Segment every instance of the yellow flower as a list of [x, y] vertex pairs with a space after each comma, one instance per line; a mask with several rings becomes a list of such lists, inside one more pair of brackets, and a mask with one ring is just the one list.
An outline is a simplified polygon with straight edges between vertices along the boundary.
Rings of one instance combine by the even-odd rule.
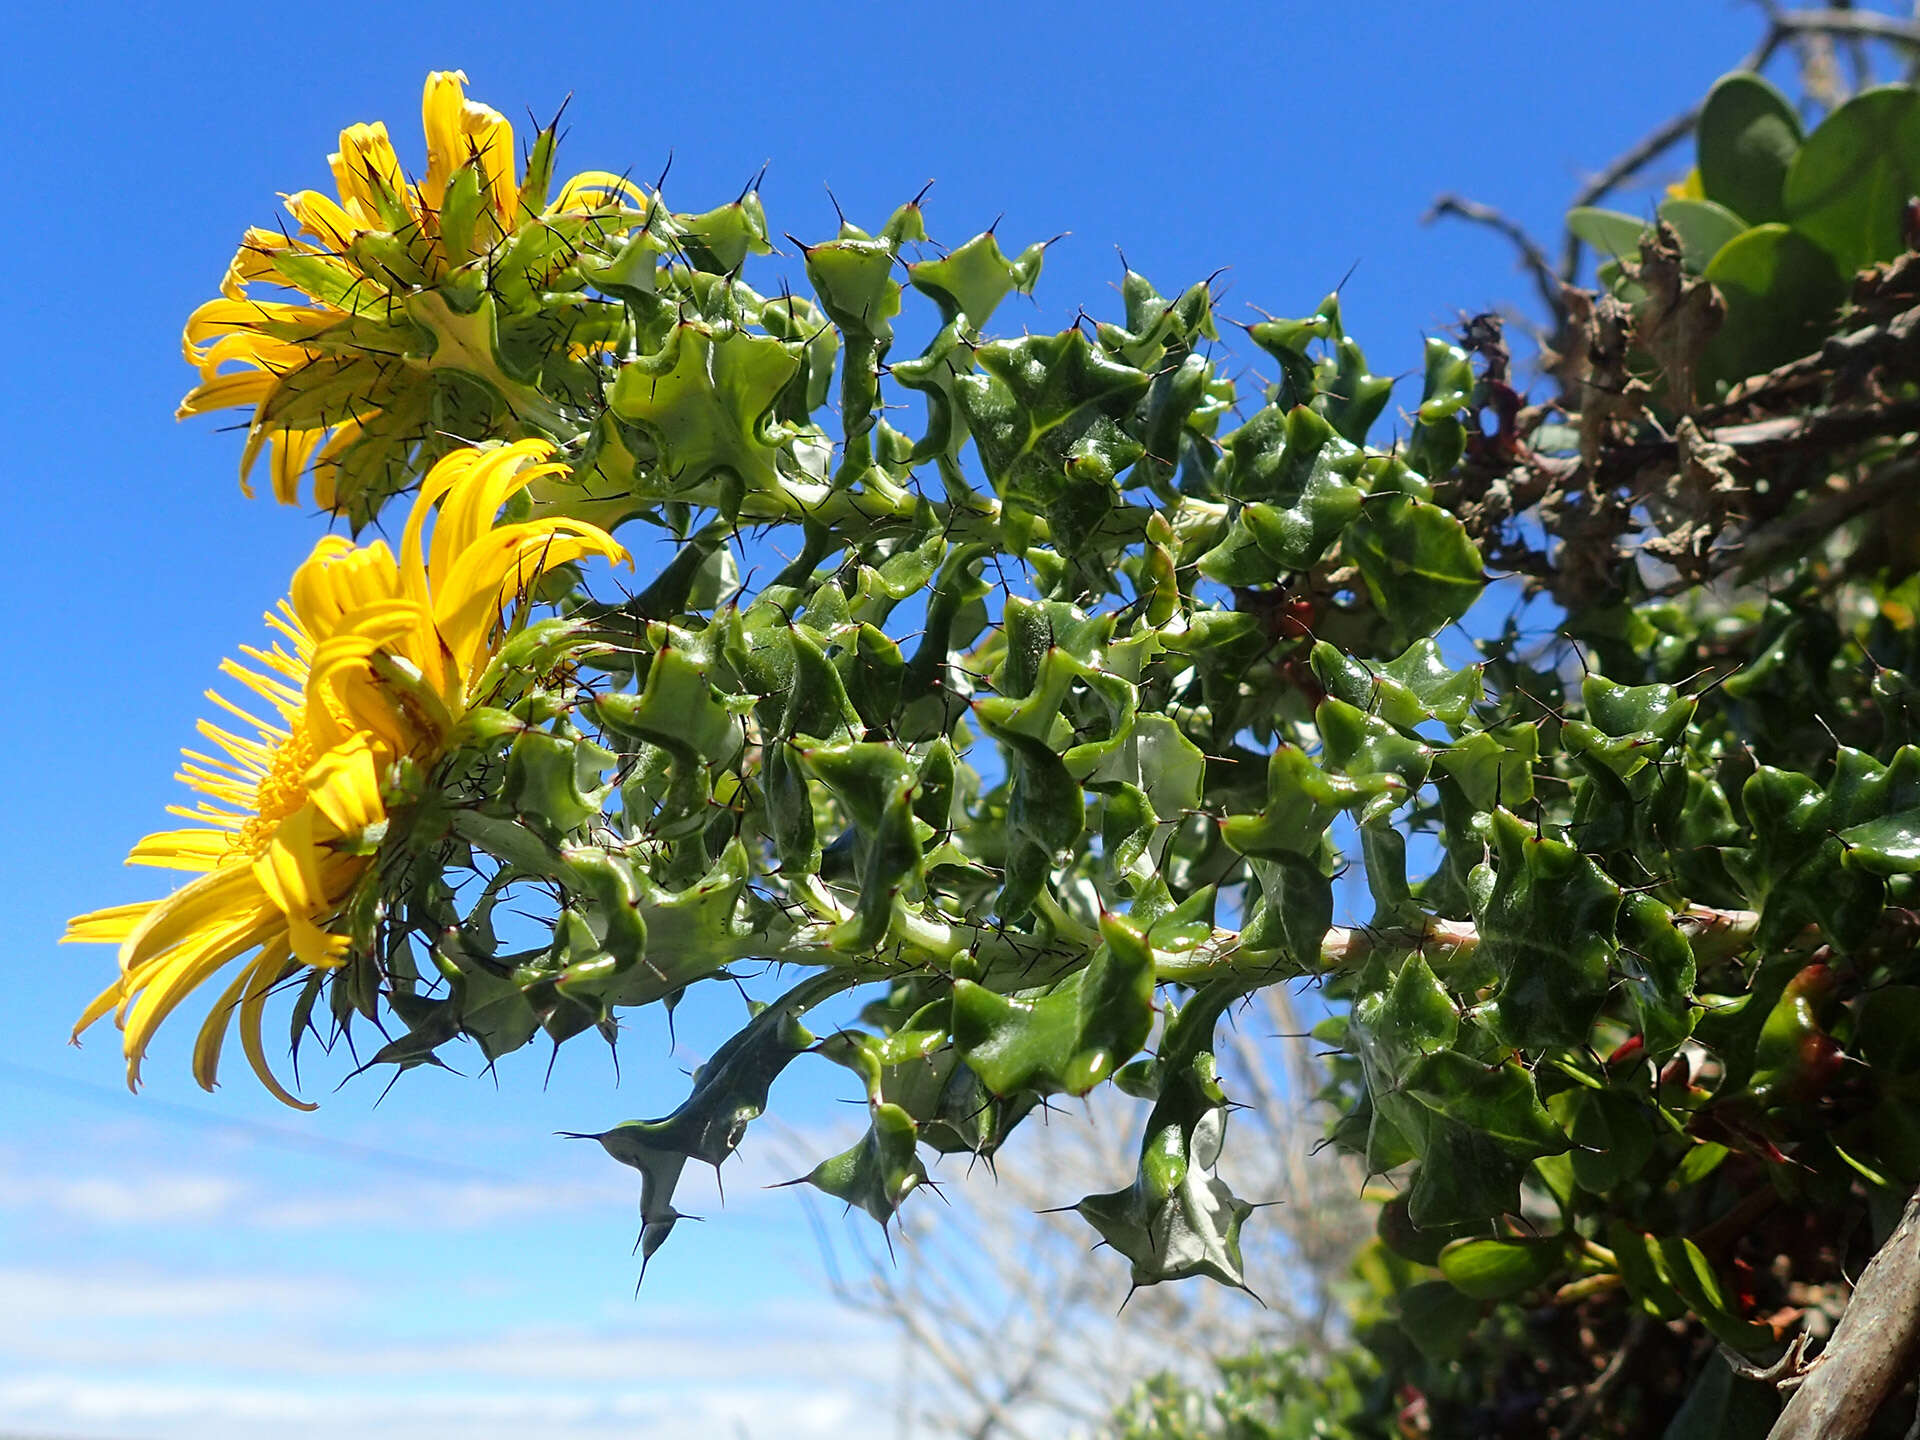
[[[182, 347], [201, 378], [180, 404], [179, 417], [241, 407], [254, 412], [242, 464], [242, 487], [264, 447], [275, 496], [284, 503], [298, 503], [300, 475], [312, 467], [315, 500], [324, 509], [346, 508], [339, 475], [347, 450], [359, 445], [365, 464], [416, 445], [433, 430], [428, 370], [476, 365], [513, 414], [539, 404], [538, 395], [438, 329], [461, 322], [488, 293], [514, 307], [552, 305], [551, 291], [578, 292], [585, 282], [566, 273], [586, 256], [605, 255], [605, 240], [665, 215], [626, 179], [597, 171], [576, 175], [547, 203], [554, 135], [542, 131], [523, 177], [517, 177], [514, 128], [500, 113], [466, 98], [462, 71], [430, 73], [422, 102], [428, 164], [423, 179], [409, 181], [383, 123], [350, 125], [330, 161], [338, 198], [311, 189], [283, 197], [297, 229], [249, 228], [229, 267], [218, 298], [199, 306], [186, 323]], [[301, 293], [298, 303], [253, 297], [255, 284]], [[422, 328], [436, 332], [423, 346]]]
[[1699, 200], [1705, 198], [1699, 167], [1693, 167], [1681, 181], [1669, 184], [1665, 188], [1666, 198]]
[[215, 753], [187, 750], [179, 778], [202, 797], [194, 807], [169, 807], [191, 825], [147, 836], [134, 847], [128, 862], [187, 871], [196, 877], [166, 898], [103, 909], [71, 920], [65, 940], [117, 943], [121, 975], [86, 1008], [74, 1036], [112, 1010], [123, 1032], [129, 1084], [137, 1087], [142, 1056], [155, 1030], [184, 997], [232, 961], [252, 953], [202, 1024], [192, 1060], [195, 1078], [211, 1090], [230, 1015], [239, 1009], [243, 1045], [255, 1072], [278, 1099], [305, 1109], [270, 1073], [259, 1031], [266, 995], [292, 969], [337, 967], [346, 957], [348, 938], [329, 929], [370, 865], [389, 818], [382, 784], [396, 761], [434, 762], [478, 695], [479, 682], [510, 628], [507, 618], [542, 569], [593, 554], [624, 561], [624, 548], [594, 525], [558, 518], [496, 525], [498, 509], [515, 491], [563, 467], [545, 462], [552, 447], [528, 441], [489, 450], [464, 449], [440, 461], [426, 477], [405, 528], [398, 559], [383, 540], [362, 547], [329, 535], [295, 573], [288, 598], [265, 618], [276, 637], [267, 648], [241, 647], [251, 666], [228, 660], [221, 669], [252, 692], [267, 720], [210, 690], [207, 697], [256, 733], [250, 736], [204, 720], [197, 729]]

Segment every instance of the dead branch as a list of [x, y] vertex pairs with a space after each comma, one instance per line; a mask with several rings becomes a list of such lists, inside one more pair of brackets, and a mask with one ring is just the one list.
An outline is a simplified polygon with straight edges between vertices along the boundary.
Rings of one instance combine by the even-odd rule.
[[1847, 1307], [1825, 1349], [1794, 1380], [1799, 1386], [1770, 1433], [1767, 1440], [1853, 1440], [1864, 1433], [1883, 1403], [1909, 1379], [1920, 1362], [1920, 1190], [1908, 1200], [1900, 1223], [1860, 1276]]
[[1422, 219], [1422, 224], [1430, 224], [1441, 218], [1452, 217], [1489, 227], [1507, 239], [1519, 252], [1522, 265], [1528, 272], [1543, 303], [1553, 316], [1556, 329], [1565, 319], [1565, 303], [1562, 297], [1563, 285], [1542, 248], [1518, 223], [1493, 207], [1449, 192], [1441, 195]]

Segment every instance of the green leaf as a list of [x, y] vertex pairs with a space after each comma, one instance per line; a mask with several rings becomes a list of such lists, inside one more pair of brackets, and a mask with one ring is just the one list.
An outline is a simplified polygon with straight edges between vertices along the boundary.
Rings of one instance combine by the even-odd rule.
[[848, 1150], [822, 1161], [802, 1181], [863, 1210], [883, 1225], [889, 1223], [907, 1196], [928, 1178], [917, 1152], [917, 1127], [912, 1116], [899, 1106], [878, 1101], [871, 1106], [871, 1124], [865, 1136]]
[[1252, 1208], [1213, 1173], [1225, 1136], [1228, 1104], [1217, 1080], [1213, 1050], [1215, 1026], [1226, 1007], [1245, 992], [1240, 981], [1219, 981], [1198, 992], [1167, 1024], [1160, 1052], [1161, 1089], [1148, 1118], [1134, 1183], [1121, 1191], [1085, 1196], [1075, 1207], [1115, 1249], [1130, 1259], [1135, 1286], [1201, 1275], [1245, 1289], [1239, 1232]]
[[1684, 1402], [1663, 1433], [1662, 1440], [1766, 1440], [1781, 1410], [1778, 1394], [1767, 1382], [1739, 1377], [1724, 1357], [1716, 1353], [1707, 1355]]
[[1629, 1292], [1645, 1313], [1665, 1321], [1679, 1320], [1686, 1312], [1686, 1303], [1666, 1277], [1665, 1262], [1656, 1247], [1655, 1238], [1616, 1218], [1608, 1221], [1606, 1232], [1607, 1247], [1614, 1254], [1619, 1273]]
[[1659, 1263], [1662, 1276], [1715, 1336], [1736, 1349], [1754, 1354], [1775, 1344], [1770, 1326], [1741, 1320], [1729, 1307], [1713, 1269], [1697, 1246], [1683, 1236], [1666, 1236], [1655, 1241], [1651, 1251]]
[[660, 354], [634, 361], [620, 371], [607, 404], [619, 418], [644, 426], [653, 435], [660, 450], [659, 471], [675, 491], [687, 490], [723, 473], [749, 491], [774, 489], [781, 483], [776, 462], [782, 444], [769, 428], [769, 413], [777, 396], [799, 368], [799, 360], [787, 343], [730, 329], [723, 333], [697, 321], [677, 324]]
[[951, 1032], [962, 1056], [993, 1095], [1006, 1096], [1021, 1092], [1086, 1094], [1141, 1048], [1151, 1028], [1154, 980], [1153, 953], [1139, 930], [1121, 916], [1102, 915], [1100, 925], [1103, 943], [1087, 966], [1047, 992], [1027, 998], [1007, 997], [965, 979], [954, 982]]
[[1459, 1031], [1459, 1016], [1454, 1001], [1423, 956], [1416, 953], [1406, 957], [1385, 996], [1368, 996], [1356, 1005], [1355, 1015], [1365, 1027], [1371, 1042], [1413, 1055], [1426, 1055], [1453, 1046]]
[[1728, 381], [1763, 372], [1818, 349], [1845, 294], [1841, 273], [1829, 255], [1799, 230], [1781, 224], [1766, 224], [1746, 231], [1723, 246], [1703, 272], [1725, 302], [1725, 318], [1706, 351], [1705, 374]]
[[1316, 973], [1321, 967], [1321, 948], [1333, 921], [1332, 882], [1321, 864], [1283, 855], [1270, 858], [1252, 858], [1248, 863], [1259, 885], [1260, 897], [1248, 915], [1241, 933], [1241, 948], [1250, 953], [1274, 952], [1292, 965], [1297, 973]]
[[1880, 803], [1888, 813], [1840, 831], [1838, 837], [1847, 848], [1845, 862], [1850, 866], [1880, 876], [1920, 873], [1920, 747], [1905, 744], [1897, 751], [1885, 777], [1886, 792]]
[[901, 286], [891, 277], [896, 253], [895, 246], [884, 240], [846, 238], [810, 247], [804, 251], [807, 275], [826, 314], [844, 334], [884, 345], [892, 341], [891, 319], [899, 313]]
[[503, 795], [515, 812], [558, 835], [571, 834], [599, 814], [611, 788], [601, 780], [602, 773], [614, 763], [614, 755], [580, 736], [525, 729], [517, 734], [508, 749]]
[[1839, 837], [1849, 848], [1845, 857], [1848, 863], [1875, 874], [1887, 876], [1920, 872], [1920, 810], [1910, 809], [1841, 831]]
[[1686, 198], [1670, 198], [1659, 206], [1659, 218], [1673, 228], [1680, 241], [1685, 268], [1693, 274], [1700, 274], [1720, 250], [1748, 227], [1739, 215], [1711, 201]]
[[697, 270], [718, 275], [728, 275], [739, 270], [749, 254], [770, 254], [772, 247], [762, 203], [757, 192], [749, 191], [736, 201], [701, 214], [676, 214], [673, 219], [679, 232], [680, 248]]
[[1446, 1279], [1461, 1292], [1478, 1300], [1502, 1300], [1541, 1286], [1559, 1272], [1564, 1263], [1564, 1245], [1558, 1238], [1532, 1239], [1469, 1239], [1452, 1242], [1439, 1253], [1438, 1265]]
[[644, 1267], [682, 1217], [671, 1202], [686, 1160], [696, 1159], [717, 1167], [736, 1149], [749, 1123], [763, 1113], [772, 1083], [791, 1060], [811, 1047], [815, 1038], [798, 1022], [801, 1014], [854, 982], [854, 976], [831, 972], [809, 978], [763, 1009], [696, 1072], [692, 1093], [674, 1113], [660, 1120], [626, 1122], [606, 1132], [569, 1137], [597, 1139], [613, 1158], [642, 1172], [642, 1254]]
[[1268, 405], [1244, 426], [1222, 438], [1223, 459], [1216, 476], [1230, 494], [1247, 502], [1241, 520], [1262, 550], [1281, 566], [1299, 571], [1312, 567], [1359, 511], [1363, 495], [1351, 478], [1358, 450], [1337, 436], [1328, 421], [1303, 405], [1290, 410]]
[[1798, 150], [1786, 175], [1782, 194], [1783, 220], [1830, 255], [1841, 274], [1848, 277], [1867, 266], [1894, 258], [1905, 249], [1902, 218], [1907, 201], [1920, 192], [1920, 93], [1906, 86], [1888, 86], [1856, 95], [1829, 115]]
[[1094, 541], [1107, 510], [1117, 503], [1116, 477], [1145, 450], [1122, 425], [1150, 384], [1152, 376], [1099, 354], [1079, 329], [1070, 329], [1056, 336], [1031, 336], [1018, 341], [997, 341], [979, 346], [972, 357], [984, 373], [956, 375], [952, 393], [975, 441], [982, 466], [1003, 502], [1037, 515], [1068, 507], [1073, 522], [1055, 539], [1065, 550]]
[[[1840, 748], [1833, 777], [1824, 793], [1807, 775], [1760, 765], [1742, 788], [1742, 801], [1753, 837], [1752, 850], [1733, 864], [1751, 899], [1762, 910], [1759, 944], [1772, 948], [1806, 922], [1818, 923], [1842, 949], [1864, 943], [1878, 916], [1885, 884], [1869, 864], [1847, 864], [1848, 850], [1839, 833], [1883, 817], [1895, 773], [1857, 749]], [[1897, 760], [1903, 780], [1912, 775], [1915, 759]]]
[[1412, 796], [1425, 781], [1433, 759], [1433, 749], [1381, 720], [1337, 698], [1326, 699], [1315, 710], [1315, 723], [1323, 739], [1323, 763], [1332, 773], [1346, 776], [1371, 795], [1356, 817], [1363, 826], [1381, 823]]
[[1568, 211], [1566, 222], [1568, 230], [1601, 255], [1617, 259], [1637, 257], [1640, 238], [1648, 228], [1646, 220], [1625, 213], [1591, 207], [1576, 207]]
[[1618, 918], [1619, 955], [1637, 1011], [1648, 1057], [1657, 1065], [1667, 1060], [1692, 1033], [1700, 1009], [1692, 1000], [1697, 970], [1690, 941], [1666, 906], [1648, 894], [1624, 895]]
[[1340, 436], [1357, 445], [1365, 443], [1367, 434], [1387, 405], [1395, 382], [1393, 378], [1370, 374], [1362, 349], [1350, 338], [1342, 336], [1335, 344], [1337, 359], [1330, 374], [1323, 373], [1315, 379], [1319, 394], [1314, 403]]
[[711, 763], [725, 764], [738, 754], [745, 742], [737, 705], [728, 705], [716, 692], [709, 678], [709, 667], [679, 648], [662, 648], [649, 663], [646, 681], [639, 695], [611, 693], [597, 697], [594, 706], [596, 719], [607, 729], [627, 739], [657, 744]]
[[906, 267], [910, 284], [933, 298], [941, 310], [944, 323], [951, 324], [963, 315], [972, 330], [983, 328], [1006, 296], [1016, 291], [1030, 294], [1040, 274], [1045, 246], [1039, 243], [1026, 248], [1015, 261], [1005, 258], [992, 231], [974, 237], [942, 258], [915, 263]]
[[1455, 1360], [1463, 1350], [1469, 1337], [1481, 1320], [1481, 1304], [1445, 1280], [1419, 1282], [1400, 1292], [1396, 1299], [1402, 1328], [1421, 1354], [1439, 1363]]
[[1430, 639], [1420, 639], [1391, 662], [1372, 663], [1350, 656], [1324, 639], [1315, 643], [1311, 652], [1312, 669], [1330, 695], [1400, 728], [1411, 729], [1431, 719], [1456, 726], [1465, 720], [1473, 703], [1483, 695], [1482, 666], [1475, 665], [1456, 671], [1444, 664], [1439, 647]]
[[1445, 777], [1457, 785], [1473, 810], [1486, 811], [1528, 803], [1534, 796], [1533, 767], [1539, 756], [1539, 732], [1531, 725], [1518, 725], [1474, 732], [1437, 751], [1435, 759]]
[[[1425, 374], [1421, 401], [1416, 413], [1416, 423], [1407, 443], [1405, 464], [1428, 478], [1443, 479], [1451, 473], [1465, 451], [1466, 429], [1460, 413], [1470, 404], [1476, 380], [1465, 350], [1437, 337], [1425, 340]], [[1428, 492], [1424, 485], [1408, 486], [1408, 477], [1402, 472], [1402, 486], [1424, 498]]]
[[1626, 1095], [1612, 1090], [1597, 1091], [1575, 1086], [1554, 1096], [1548, 1104], [1549, 1113], [1566, 1131], [1574, 1147], [1570, 1155], [1574, 1178], [1583, 1189], [1601, 1195], [1634, 1178], [1652, 1155], [1655, 1141], [1654, 1116]]
[[1438, 1115], [1455, 1122], [1515, 1158], [1523, 1161], [1566, 1151], [1569, 1143], [1541, 1104], [1532, 1075], [1513, 1059], [1490, 1066], [1455, 1050], [1443, 1049], [1421, 1057], [1408, 1072], [1402, 1086], [1404, 1093]]
[[1269, 758], [1265, 807], [1255, 814], [1230, 814], [1221, 831], [1228, 845], [1243, 854], [1276, 858], [1319, 858], [1324, 854], [1326, 832], [1336, 814], [1365, 800], [1366, 791], [1343, 777], [1331, 776], [1296, 746], [1280, 745]]
[[1010, 730], [995, 736], [1007, 750], [1014, 790], [1006, 813], [1007, 859], [1005, 881], [994, 908], [1004, 921], [1013, 922], [1027, 915], [1059, 854], [1077, 841], [1085, 827], [1085, 801], [1080, 785], [1048, 744]]
[[1479, 956], [1498, 973], [1496, 1029], [1512, 1045], [1525, 1049], [1583, 1045], [1611, 983], [1615, 923], [1621, 890], [1585, 856], [1567, 844], [1536, 833], [1527, 823], [1502, 807], [1488, 818], [1497, 859], [1493, 891], [1478, 915], [1481, 938]]
[[1698, 162], [1702, 188], [1708, 199], [1727, 208], [1750, 225], [1788, 219], [1783, 194], [1789, 170], [1801, 148], [1802, 130], [1792, 103], [1763, 77], [1742, 71], [1722, 78], [1708, 95], [1696, 127]]
[[1369, 500], [1342, 540], [1343, 551], [1359, 566], [1375, 608], [1402, 644], [1428, 637], [1465, 614], [1479, 597], [1485, 581], [1480, 555], [1458, 519], [1439, 507], [1402, 493]]
[[840, 746], [803, 748], [797, 756], [804, 771], [831, 791], [854, 823], [858, 836], [858, 886], [855, 919], [833, 933], [833, 944], [847, 953], [871, 952], [885, 941], [903, 891], [919, 885], [925, 869], [912, 804], [919, 771], [910, 758], [888, 743], [855, 743]]

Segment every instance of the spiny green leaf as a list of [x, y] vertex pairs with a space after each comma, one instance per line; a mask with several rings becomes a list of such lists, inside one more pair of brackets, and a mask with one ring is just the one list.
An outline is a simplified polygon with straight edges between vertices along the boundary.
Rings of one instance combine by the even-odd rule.
[[1611, 982], [1615, 923], [1621, 892], [1588, 858], [1566, 843], [1543, 836], [1505, 808], [1491, 812], [1489, 827], [1497, 858], [1493, 891], [1477, 915], [1481, 938], [1479, 956], [1500, 976], [1496, 999], [1499, 1032], [1518, 1048], [1583, 1044]]
[[907, 1196], [928, 1178], [917, 1152], [917, 1128], [912, 1117], [901, 1107], [881, 1101], [871, 1105], [871, 1124], [865, 1136], [848, 1150], [822, 1161], [803, 1181], [853, 1206], [857, 1205], [882, 1225], [889, 1223]]
[[1135, 1286], [1201, 1275], [1245, 1289], [1239, 1232], [1252, 1207], [1240, 1199], [1213, 1173], [1224, 1137], [1228, 1108], [1215, 1074], [1213, 1030], [1226, 1007], [1245, 991], [1238, 981], [1217, 982], [1196, 994], [1169, 1022], [1159, 1054], [1160, 1092], [1149, 1115], [1135, 1181], [1124, 1190], [1085, 1196], [1075, 1207], [1113, 1247], [1129, 1259]]
[[1472, 706], [1483, 694], [1482, 666], [1475, 665], [1456, 671], [1446, 665], [1437, 644], [1423, 637], [1393, 660], [1382, 663], [1361, 661], [1324, 640], [1315, 643], [1311, 652], [1312, 669], [1331, 695], [1394, 726], [1410, 729], [1432, 719], [1456, 726], [1465, 720]]
[[974, 331], [986, 325], [1003, 299], [1012, 292], [1030, 293], [1039, 278], [1045, 246], [1037, 243], [1022, 251], [1018, 258], [1010, 261], [1002, 254], [995, 235], [986, 231], [938, 259], [918, 262], [907, 267], [909, 283], [934, 299], [941, 309], [943, 321], [950, 325], [963, 315]]
[[769, 411], [800, 363], [789, 346], [776, 339], [733, 331], [723, 333], [695, 321], [677, 324], [660, 354], [636, 361], [621, 370], [607, 403], [621, 419], [647, 427], [660, 448], [659, 470], [674, 490], [688, 490], [724, 472], [749, 491], [775, 489], [780, 482], [776, 461], [781, 441], [769, 431]]
[[1403, 494], [1393, 494], [1368, 502], [1342, 539], [1343, 551], [1359, 566], [1376, 609], [1403, 643], [1428, 636], [1464, 615], [1479, 597], [1485, 583], [1480, 555], [1458, 519], [1434, 505]]
[[994, 1095], [1007, 1096], [1022, 1092], [1086, 1094], [1143, 1046], [1151, 1027], [1154, 978], [1153, 953], [1141, 932], [1122, 916], [1104, 915], [1099, 923], [1103, 942], [1087, 966], [1043, 994], [1013, 999], [962, 979], [954, 985], [952, 1034], [963, 1057]]

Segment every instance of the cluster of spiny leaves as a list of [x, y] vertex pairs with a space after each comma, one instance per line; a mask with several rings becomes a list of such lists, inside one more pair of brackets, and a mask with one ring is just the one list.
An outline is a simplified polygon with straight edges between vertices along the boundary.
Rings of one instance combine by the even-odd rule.
[[[663, 208], [579, 265], [599, 297], [597, 388], [514, 410], [518, 435], [544, 413], [574, 473], [535, 492], [539, 508], [656, 528], [676, 549], [657, 577], [625, 602], [561, 595], [565, 617], [516, 640], [540, 686], [475, 729], [485, 748], [451, 758], [364, 894], [365, 942], [338, 973], [313, 976], [294, 1021], [303, 1029], [324, 989], [340, 1027], [385, 1006], [407, 1026], [374, 1060], [430, 1064], [460, 1038], [494, 1060], [534, 1038], [616, 1033], [618, 1014], [765, 961], [812, 971], [719, 1049], [673, 1114], [606, 1132], [607, 1149], [643, 1171], [646, 1254], [672, 1230], [681, 1167], [729, 1157], [784, 1066], [811, 1052], [853, 1069], [871, 1101], [869, 1135], [808, 1178], [884, 1221], [925, 1177], [922, 1152], [987, 1156], [1048, 1096], [1084, 1094], [1116, 1074], [1154, 1104], [1139, 1177], [1080, 1208], [1147, 1281], [1200, 1273], [1241, 1284], [1237, 1231], [1250, 1207], [1213, 1175], [1228, 1103], [1213, 1074], [1213, 1033], [1227, 1007], [1255, 986], [1318, 972], [1332, 917], [1333, 821], [1363, 808], [1374, 831], [1411, 802], [1434, 753], [1369, 710], [1466, 734], [1479, 672], [1447, 670], [1430, 636], [1465, 613], [1485, 584], [1478, 555], [1414, 466], [1444, 470], [1461, 451], [1470, 373], [1461, 351], [1434, 341], [1422, 421], [1400, 454], [1365, 444], [1389, 397], [1328, 301], [1308, 319], [1250, 326], [1282, 377], [1235, 424], [1206, 285], [1169, 300], [1128, 272], [1117, 322], [998, 341], [985, 332], [999, 303], [1037, 277], [1040, 247], [1008, 260], [991, 233], [941, 253], [909, 204], [875, 236], [852, 228], [802, 251], [811, 298], [751, 289], [742, 262], [771, 247], [755, 195], [701, 216]], [[473, 334], [511, 334], [513, 294], [487, 291], [478, 265], [451, 278], [447, 309], [485, 317]], [[535, 889], [551, 897], [552, 938], [510, 951], [494, 916]], [[891, 359], [893, 320], [912, 291], [932, 302], [931, 339], [915, 358]], [[543, 368], [496, 347], [470, 364], [453, 356], [460, 405], [498, 369], [536, 378]], [[809, 1031], [806, 1012], [862, 984], [876, 989], [859, 1022]], [[586, 630], [593, 659], [542, 676], [545, 636]], [[741, 585], [737, 556], [786, 555], [765, 584]], [[399, 446], [359, 475], [398, 475], [420, 452]], [[382, 496], [344, 488], [348, 514], [373, 514]], [[1397, 656], [1378, 677], [1348, 652]], [[918, 435], [885, 416], [920, 414]]]
[[[1844, 1244], [1779, 1244], [1768, 1228], [1920, 1178], [1911, 1107], [1920, 988], [1904, 916], [1920, 866], [1920, 752], [1910, 747], [1911, 596], [1871, 575], [1824, 587], [1821, 551], [1763, 601], [1696, 591], [1659, 606], [1614, 593], [1590, 654], [1497, 636], [1482, 663], [1452, 665], [1438, 640], [1484, 593], [1485, 489], [1465, 485], [1501, 396], [1460, 346], [1429, 340], [1420, 394], [1397, 411], [1329, 299], [1306, 318], [1244, 327], [1274, 380], [1246, 394], [1227, 377], [1207, 285], [1167, 298], [1129, 271], [1120, 315], [1049, 334], [994, 338], [1000, 303], [1038, 278], [1040, 248], [1007, 259], [991, 232], [942, 252], [910, 203], [872, 235], [845, 223], [776, 287], [750, 285], [773, 246], [754, 194], [705, 214], [673, 214], [658, 198], [530, 269], [490, 250], [398, 295], [413, 334], [376, 368], [415, 387], [435, 430], [550, 436], [573, 468], [531, 503], [668, 541], [673, 557], [631, 598], [555, 591], [563, 615], [518, 637], [506, 662], [534, 681], [413, 793], [354, 909], [357, 945], [342, 968], [313, 976], [294, 1014], [298, 1037], [325, 993], [338, 1027], [389, 1011], [402, 1029], [374, 1059], [411, 1068], [470, 1041], [490, 1062], [542, 1036], [615, 1035], [623, 1012], [781, 965], [791, 985], [714, 1053], [677, 1109], [598, 1137], [643, 1174], [643, 1248], [650, 1256], [679, 1219], [673, 1191], [686, 1162], [728, 1159], [784, 1069], [805, 1055], [852, 1069], [869, 1102], [868, 1134], [805, 1178], [887, 1222], [941, 1153], [990, 1158], [1035, 1108], [1114, 1080], [1146, 1110], [1138, 1173], [1076, 1207], [1144, 1283], [1197, 1275], [1244, 1284], [1237, 1234], [1251, 1207], [1216, 1174], [1230, 1106], [1212, 1051], [1238, 1000], [1259, 986], [1324, 977], [1342, 1140], [1405, 1185], [1387, 1232], [1407, 1268], [1395, 1312], [1434, 1345], [1460, 1344], [1506, 1296], [1556, 1294], [1617, 1326], [1630, 1311], [1698, 1320], [1736, 1346], [1770, 1345], [1769, 1317], [1839, 1272]], [[412, 433], [361, 443], [334, 503], [365, 521], [431, 457]], [[1364, 927], [1334, 927], [1334, 877], [1362, 871], [1376, 909]], [[552, 925], [525, 947], [496, 918], [537, 891]], [[894, 322], [910, 297], [931, 308], [918, 354], [895, 355]], [[1662, 420], [1617, 414], [1557, 471]], [[1545, 454], [1548, 431], [1502, 432], [1510, 451]], [[1622, 363], [1656, 371], [1666, 351], [1641, 345]], [[785, 562], [756, 586], [756, 554]]]
[[[1856, 96], [1803, 140], [1797, 115], [1762, 81], [1740, 74], [1716, 87], [1700, 120], [1698, 172], [1652, 220], [1576, 211], [1574, 229], [1625, 257], [1602, 265], [1603, 294], [1571, 294], [1554, 368], [1567, 387], [1554, 404], [1527, 407], [1507, 384], [1505, 354], [1487, 337], [1471, 450], [1439, 492], [1489, 549], [1541, 557], [1537, 583], [1568, 606], [1554, 637], [1491, 636], [1474, 727], [1439, 747], [1409, 818], [1440, 841], [1431, 875], [1405, 885], [1400, 834], [1359, 829], [1379, 929], [1403, 933], [1423, 915], [1471, 918], [1477, 944], [1456, 950], [1381, 945], [1324, 986], [1347, 1006], [1316, 1031], [1330, 1045], [1336, 1138], [1397, 1182], [1355, 1275], [1354, 1326], [1368, 1353], [1333, 1357], [1340, 1423], [1365, 1436], [1591, 1434], [1759, 1437], [1780, 1411], [1773, 1387], [1736, 1377], [1715, 1345], [1769, 1358], [1799, 1329], [1823, 1335], [1920, 1178], [1920, 555], [1910, 460], [1920, 373], [1908, 335], [1920, 316], [1920, 268], [1909, 196], [1920, 190], [1920, 92], [1900, 87]], [[1172, 1437], [1306, 1433], [1282, 1401], [1323, 1383], [1283, 1356], [1241, 1363], [1213, 1397], [1165, 1384], [1115, 1422], [1120, 1433]], [[1903, 1434], [1912, 1408], [1892, 1401], [1871, 1433]], [[1369, 663], [1381, 681], [1374, 715], [1397, 725], [1387, 667]]]

